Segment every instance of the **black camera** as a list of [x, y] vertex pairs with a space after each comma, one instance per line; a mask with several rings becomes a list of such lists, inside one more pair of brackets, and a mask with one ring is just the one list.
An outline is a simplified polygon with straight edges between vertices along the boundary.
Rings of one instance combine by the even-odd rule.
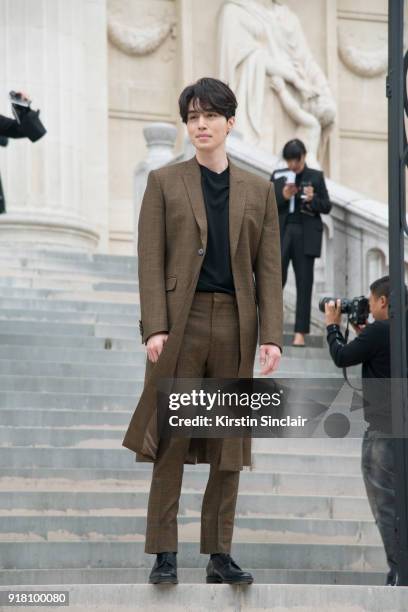
[[346, 298], [323, 297], [319, 302], [319, 310], [324, 313], [325, 311], [325, 304], [331, 301], [337, 302], [337, 298], [341, 300], [341, 314], [347, 314], [350, 322], [355, 325], [364, 325], [366, 322], [370, 311], [368, 299], [364, 296], [358, 296], [350, 300]]

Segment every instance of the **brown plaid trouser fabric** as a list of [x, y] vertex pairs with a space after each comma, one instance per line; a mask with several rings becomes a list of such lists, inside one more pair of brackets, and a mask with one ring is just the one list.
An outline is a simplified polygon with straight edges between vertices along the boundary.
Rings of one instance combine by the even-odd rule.
[[[228, 294], [196, 292], [189, 315], [175, 373], [175, 378], [235, 378], [238, 373], [240, 356], [239, 341], [239, 323], [237, 306], [235, 297]], [[153, 470], [148, 507], [145, 553], [176, 552], [178, 548], [177, 515], [181, 490], [185, 458], [191, 442], [196, 442], [187, 438], [168, 438], [161, 441]], [[239, 471], [225, 471], [218, 468], [222, 439], [205, 439], [206, 449], [210, 464], [210, 470], [201, 510], [201, 553], [230, 552], [239, 480]]]

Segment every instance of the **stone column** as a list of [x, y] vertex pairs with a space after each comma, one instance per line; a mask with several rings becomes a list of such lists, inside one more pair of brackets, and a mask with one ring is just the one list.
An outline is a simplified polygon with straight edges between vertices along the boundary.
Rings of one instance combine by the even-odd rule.
[[170, 163], [174, 159], [174, 147], [177, 135], [177, 128], [172, 124], [161, 122], [150, 124], [143, 129], [143, 133], [145, 138], [148, 149], [148, 154], [145, 160], [136, 167], [134, 178], [134, 246], [135, 254], [137, 254], [138, 232], [138, 223], [140, 208], [147, 182], [147, 177], [150, 171]]
[[0, 0], [0, 107], [3, 114], [11, 114], [6, 94], [12, 89], [27, 91], [33, 100], [33, 108], [41, 108], [41, 117], [48, 133], [35, 144], [26, 139], [10, 141], [8, 147], [2, 152], [0, 164], [7, 202], [7, 213], [0, 216], [0, 242], [22, 242], [67, 249], [90, 251], [107, 243], [108, 220], [107, 161], [107, 72], [106, 12], [105, 0]]

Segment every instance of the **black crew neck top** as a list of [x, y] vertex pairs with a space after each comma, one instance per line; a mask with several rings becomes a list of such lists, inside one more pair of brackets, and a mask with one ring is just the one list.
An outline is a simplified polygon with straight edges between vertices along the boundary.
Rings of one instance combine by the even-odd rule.
[[219, 174], [200, 164], [202, 190], [206, 209], [208, 232], [206, 251], [196, 290], [207, 292], [235, 293], [230, 257], [229, 230], [229, 167]]

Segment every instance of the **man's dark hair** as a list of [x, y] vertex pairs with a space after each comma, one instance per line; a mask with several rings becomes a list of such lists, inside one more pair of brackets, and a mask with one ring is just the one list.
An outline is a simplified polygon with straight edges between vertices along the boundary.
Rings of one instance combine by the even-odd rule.
[[307, 151], [305, 146], [303, 142], [299, 139], [292, 139], [286, 143], [283, 149], [283, 157], [286, 161], [294, 159], [299, 160], [303, 156], [301, 155], [306, 155]]
[[[391, 290], [390, 282], [390, 278], [387, 274], [387, 276], [382, 277], [373, 282], [370, 286], [370, 291], [378, 298], [382, 296], [385, 296], [389, 302]], [[405, 305], [408, 315], [408, 289], [405, 284]]]
[[390, 294], [390, 280], [389, 275], [382, 277], [373, 282], [370, 286], [370, 290], [373, 295], [377, 298], [384, 296], [389, 300]]
[[179, 108], [181, 117], [183, 122], [187, 124], [188, 114], [188, 108], [191, 101], [193, 101], [193, 109], [198, 110], [213, 111], [218, 113], [228, 119], [234, 116], [237, 106], [237, 101], [235, 95], [228, 85], [218, 79], [212, 78], [201, 78], [195, 83], [186, 87], [181, 93], [179, 99]]

